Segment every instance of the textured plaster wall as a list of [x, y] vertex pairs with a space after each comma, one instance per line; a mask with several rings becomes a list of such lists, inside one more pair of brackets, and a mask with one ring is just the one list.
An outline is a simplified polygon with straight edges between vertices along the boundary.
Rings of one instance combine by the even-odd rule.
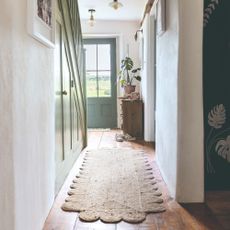
[[0, 9], [0, 50], [0, 221], [1, 229], [14, 229], [15, 223], [14, 219], [15, 215], [14, 210], [15, 205], [14, 190], [15, 185], [14, 184], [13, 151], [13, 146], [12, 133], [13, 127], [12, 123], [13, 119], [12, 106], [12, 100], [10, 104], [9, 102], [12, 98], [12, 89], [13, 83], [9, 76], [12, 76], [12, 67], [11, 63], [12, 55], [12, 50], [8, 48], [10, 48], [11, 40], [12, 40], [11, 29], [12, 21], [9, 13], [10, 11], [10, 7], [6, 0], [3, 4]]
[[157, 37], [157, 52], [156, 59], [157, 66], [156, 89], [157, 89], [156, 96], [156, 153], [159, 166], [172, 196], [176, 198], [177, 182], [177, 169], [178, 165], [177, 161], [178, 157], [178, 89], [178, 65], [179, 43], [179, 21], [178, 0], [166, 0], [166, 23], [167, 29], [163, 35]]
[[204, 198], [204, 161], [203, 140], [204, 136], [203, 121], [203, 88], [202, 83], [203, 79], [202, 72], [202, 59], [203, 13], [203, 1], [198, 0], [188, 1], [180, 0], [180, 21], [179, 25], [180, 31], [179, 76], [179, 99], [178, 103], [179, 121], [178, 132], [179, 136], [178, 143], [179, 150], [178, 163], [178, 172], [177, 199], [181, 202], [203, 202]]
[[154, 67], [154, 18], [148, 14], [147, 14], [145, 18], [144, 22], [142, 26], [143, 31], [143, 35], [142, 42], [143, 50], [141, 55], [143, 55], [142, 60], [143, 61], [142, 66], [142, 83], [141, 81], [142, 94], [144, 105], [144, 140], [147, 141], [155, 141], [155, 123], [154, 125], [155, 113], [154, 109], [155, 97], [154, 99], [155, 94], [154, 90], [155, 90]]
[[27, 20], [27, 1], [4, 0], [1, 4], [0, 23], [1, 36], [0, 40], [1, 50], [0, 58], [1, 62], [0, 67], [1, 88], [0, 97], [1, 112], [0, 122], [1, 136], [0, 144], [1, 144], [0, 166], [5, 165], [0, 170], [0, 205], [7, 206], [6, 210], [0, 209], [0, 218], [1, 228], [3, 223], [4, 229], [29, 230], [40, 230], [51, 207], [54, 197], [55, 166], [54, 153], [54, 101], [53, 50], [46, 47], [28, 35], [26, 26]]
[[190, 1], [176, 0], [166, 0], [166, 32], [157, 39], [157, 90], [156, 137], [156, 148], [157, 160], [164, 178], [170, 191], [171, 195], [181, 202], [202, 202], [204, 198], [203, 138], [202, 99], [202, 19], [203, 3], [199, 0]]

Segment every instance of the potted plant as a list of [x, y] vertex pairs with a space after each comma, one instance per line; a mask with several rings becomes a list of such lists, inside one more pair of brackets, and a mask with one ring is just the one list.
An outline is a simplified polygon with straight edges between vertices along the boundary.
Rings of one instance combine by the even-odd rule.
[[133, 85], [133, 80], [135, 79], [139, 81], [141, 81], [141, 77], [139, 74], [141, 68], [133, 68], [134, 66], [133, 60], [129, 57], [125, 57], [121, 62], [121, 69], [118, 76], [122, 87], [124, 87], [125, 92], [126, 94], [130, 94], [130, 93], [135, 91], [135, 85]]

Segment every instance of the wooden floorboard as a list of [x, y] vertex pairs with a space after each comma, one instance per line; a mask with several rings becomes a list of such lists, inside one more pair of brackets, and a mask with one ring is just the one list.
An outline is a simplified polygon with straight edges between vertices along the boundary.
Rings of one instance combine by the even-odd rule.
[[91, 223], [82, 222], [78, 217], [77, 212], [65, 212], [61, 210], [61, 206], [66, 198], [69, 187], [73, 179], [77, 173], [81, 164], [85, 150], [80, 156], [70, 173], [56, 199], [44, 226], [43, 230], [194, 230], [230, 230], [230, 192], [210, 192], [206, 194], [206, 198], [207, 202], [204, 204], [179, 204], [169, 196], [167, 187], [163, 180], [154, 158], [154, 148], [153, 143], [147, 143], [143, 141], [121, 142], [116, 142], [115, 137], [116, 133], [122, 133], [118, 130], [105, 131], [101, 130], [91, 130], [88, 134], [88, 145], [87, 149], [108, 148], [114, 147], [121, 148], [128, 148], [144, 150], [151, 164], [159, 186], [163, 193], [163, 196], [167, 211], [162, 213], [149, 214], [144, 222], [139, 224], [131, 224], [123, 222], [115, 224], [106, 224], [100, 221], [101, 220]]

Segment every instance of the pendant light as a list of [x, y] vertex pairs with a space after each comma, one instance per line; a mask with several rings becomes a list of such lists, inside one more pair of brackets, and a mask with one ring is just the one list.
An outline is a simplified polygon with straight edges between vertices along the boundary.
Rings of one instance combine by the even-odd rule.
[[121, 7], [123, 6], [123, 4], [119, 2], [117, 1], [119, 0], [113, 0], [113, 2], [109, 3], [109, 6], [116, 10]]
[[96, 12], [95, 9], [89, 9], [88, 12], [90, 12], [90, 18], [88, 22], [89, 24], [89, 26], [93, 27], [95, 24], [95, 20], [93, 14], [94, 13]]

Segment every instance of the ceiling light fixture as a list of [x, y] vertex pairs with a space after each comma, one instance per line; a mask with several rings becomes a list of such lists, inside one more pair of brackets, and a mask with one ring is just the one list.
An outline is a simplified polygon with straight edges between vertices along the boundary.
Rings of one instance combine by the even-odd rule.
[[94, 9], [89, 9], [88, 12], [90, 12], [89, 26], [93, 27], [95, 24], [95, 20], [93, 14], [94, 13], [97, 11]]
[[114, 0], [113, 2], [109, 3], [109, 6], [116, 10], [121, 7], [123, 7], [123, 4], [119, 2], [117, 1], [119, 0]]

